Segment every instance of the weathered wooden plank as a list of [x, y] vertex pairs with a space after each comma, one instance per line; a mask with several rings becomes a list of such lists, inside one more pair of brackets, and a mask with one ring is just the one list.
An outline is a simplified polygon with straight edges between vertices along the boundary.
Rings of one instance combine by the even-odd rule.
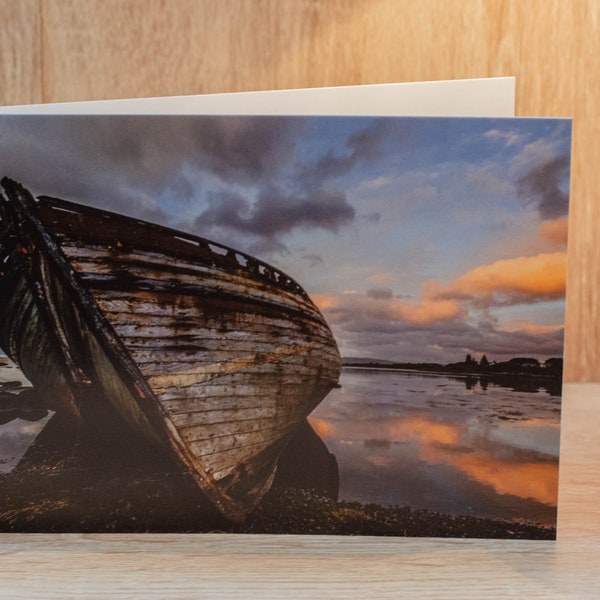
[[219, 385], [215, 384], [205, 384], [200, 387], [182, 389], [176, 388], [168, 389], [161, 392], [161, 403], [171, 415], [179, 413], [188, 415], [191, 420], [198, 413], [206, 413], [211, 411], [237, 407], [241, 409], [247, 408], [253, 410], [267, 406], [266, 399], [268, 391], [273, 398], [269, 405], [277, 406], [283, 403], [275, 398], [275, 393], [279, 394], [278, 398], [296, 397], [303, 391], [307, 384], [307, 377], [299, 377], [293, 382], [288, 381], [282, 384], [273, 383], [273, 389], [269, 391], [268, 386], [264, 385], [259, 388], [255, 385], [234, 383], [227, 381]]
[[174, 420], [175, 424], [179, 426], [180, 435], [189, 443], [204, 443], [205, 454], [209, 454], [213, 451], [227, 450], [233, 447], [251, 445], [258, 441], [262, 441], [271, 434], [275, 437], [282, 437], [286, 430], [286, 426], [290, 426], [290, 416], [281, 415], [266, 418], [246, 419], [241, 419], [236, 418], [228, 424], [227, 432], [223, 432], [224, 421], [212, 424], [192, 426], [178, 423]]
[[[219, 335], [219, 329], [223, 327], [222, 319], [216, 318], [209, 314], [203, 313], [203, 320], [199, 320], [198, 307], [194, 310], [188, 309], [175, 313], [169, 309], [164, 309], [159, 313], [160, 308], [158, 304], [149, 311], [148, 303], [137, 303], [132, 300], [126, 302], [120, 301], [117, 307], [114, 300], [106, 298], [106, 293], [97, 301], [105, 314], [110, 314], [112, 325], [122, 333], [127, 334], [129, 328], [135, 331], [150, 332], [152, 327], [163, 327], [177, 330], [183, 329], [192, 333]], [[301, 322], [287, 320], [273, 316], [239, 312], [232, 321], [237, 328], [228, 328], [227, 335], [233, 339], [237, 338], [241, 339], [248, 338], [248, 331], [270, 331], [270, 337], [281, 339], [298, 335], [304, 329]], [[327, 328], [324, 326], [320, 328], [315, 327], [311, 335], [316, 338], [327, 339]]]
[[[235, 250], [207, 240], [130, 218], [126, 219], [97, 209], [86, 207], [84, 216], [81, 207], [58, 199], [41, 198], [39, 211], [46, 220], [48, 226], [66, 248], [73, 245], [93, 246], [100, 252], [108, 253], [107, 260], [113, 255], [120, 255], [120, 262], [130, 262], [133, 267], [136, 262], [135, 256], [126, 257], [132, 248], [136, 248], [134, 254], [141, 252], [141, 263], [154, 253], [170, 259], [162, 262], [165, 270], [169, 269], [168, 264], [174, 260], [190, 260], [194, 263], [216, 268], [216, 272], [223, 269], [234, 278], [239, 275], [250, 274], [256, 287], [276, 285], [282, 292], [288, 291], [299, 297], [307, 298], [303, 289], [288, 276], [270, 265]], [[86, 244], [82, 244], [82, 224], [85, 219], [87, 230], [84, 234]], [[180, 271], [185, 274], [185, 268]]]
[[[221, 332], [218, 337], [211, 337], [208, 332], [205, 336], [202, 332], [180, 333], [172, 330], [171, 335], [160, 335], [160, 330], [155, 335], [132, 335], [130, 330], [123, 331], [119, 326], [113, 328], [132, 351], [137, 351], [140, 362], [145, 362], [143, 353], [145, 349], [148, 353], [148, 358], [155, 356], [157, 352], [177, 352], [186, 353], [197, 352], [199, 357], [204, 353], [217, 352], [221, 351], [225, 353], [239, 352], [256, 354], [273, 352], [290, 344], [292, 339], [298, 346], [298, 342], [302, 342], [304, 346], [321, 343], [327, 339], [325, 336], [312, 336], [307, 339], [300, 337], [278, 337], [273, 335], [269, 336], [276, 339], [268, 339], [265, 332], [248, 330], [247, 335], [248, 339], [237, 339], [229, 340], [226, 332]], [[257, 338], [255, 342], [249, 341], [254, 334]], [[147, 333], [141, 329], [134, 334]], [[110, 315], [106, 316], [110, 321]]]
[[198, 456], [202, 456], [203, 464], [209, 473], [217, 467], [223, 469], [236, 467], [237, 464], [251, 460], [255, 454], [267, 448], [272, 444], [285, 438], [292, 428], [291, 424], [287, 429], [270, 430], [269, 435], [257, 433], [240, 434], [236, 436], [228, 436], [224, 438], [219, 438], [207, 444], [205, 440], [193, 441], [189, 444]]
[[[205, 404], [212, 398], [219, 398], [235, 396], [254, 397], [263, 397], [263, 403], [273, 402], [281, 403], [286, 401], [284, 394], [294, 392], [299, 402], [303, 402], [313, 388], [316, 375], [316, 370], [305, 371], [298, 374], [289, 369], [274, 369], [269, 373], [263, 373], [264, 369], [253, 371], [238, 371], [235, 378], [230, 374], [223, 374], [216, 372], [207, 377], [206, 381], [198, 381], [187, 386], [174, 384], [162, 388], [154, 386], [155, 392], [160, 395], [161, 400], [173, 402], [179, 399], [186, 401], [196, 398], [198, 402]], [[243, 404], [244, 400], [240, 398], [239, 402]]]
[[191, 256], [191, 261], [152, 251], [108, 249], [104, 246], [93, 246], [85, 248], [68, 240], [62, 240], [62, 248], [74, 265], [83, 273], [88, 273], [91, 281], [93, 277], [102, 281], [102, 276], [117, 275], [122, 272], [124, 265], [132, 277], [149, 278], [158, 273], [165, 279], [174, 277], [183, 283], [187, 281], [196, 281], [198, 277], [210, 279], [212, 286], [223, 282], [227, 288], [234, 288], [236, 284], [244, 285], [249, 280], [252, 288], [265, 293], [272, 293], [276, 288], [275, 299], [285, 299], [306, 305], [311, 311], [315, 309], [296, 283], [286, 275], [269, 266], [264, 268], [264, 275], [260, 273], [262, 264], [258, 270], [240, 262], [223, 262], [223, 257], [219, 254]]
[[[130, 351], [135, 358], [139, 368], [149, 376], [153, 373], [163, 372], [168, 373], [179, 370], [183, 371], [197, 365], [203, 365], [214, 364], [215, 358], [196, 349], [185, 351], [176, 347], [159, 348], [158, 344], [154, 350], [150, 350], [146, 347], [137, 347], [131, 344]], [[335, 367], [337, 363], [335, 355], [321, 355], [319, 366], [326, 372]], [[225, 350], [221, 352], [214, 350], [218, 361], [231, 359], [231, 354]], [[298, 356], [294, 362], [299, 370], [304, 367], [305, 356]], [[291, 360], [288, 358], [284, 364], [289, 365]]]
[[[179, 413], [178, 417], [182, 419], [183, 424], [181, 429], [187, 429], [200, 427], [208, 425], [221, 424], [227, 423], [235, 420], [238, 422], [250, 421], [258, 419], [267, 419], [276, 416], [277, 412], [273, 406], [238, 407], [234, 406], [229, 408], [214, 408], [210, 411], [202, 410], [186, 413]], [[188, 419], [192, 414], [194, 417], [194, 422]]]

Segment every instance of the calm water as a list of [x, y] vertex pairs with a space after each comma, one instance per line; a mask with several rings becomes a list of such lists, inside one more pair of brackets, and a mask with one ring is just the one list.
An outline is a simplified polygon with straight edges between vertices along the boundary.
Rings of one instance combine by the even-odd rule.
[[538, 385], [529, 378], [524, 382], [493, 382], [483, 379], [375, 369], [345, 368], [341, 380], [342, 387], [333, 391], [311, 416], [309, 420], [338, 461], [340, 473], [340, 500], [403, 506], [442, 512], [550, 524], [556, 524], [559, 439], [560, 399], [558, 390]]

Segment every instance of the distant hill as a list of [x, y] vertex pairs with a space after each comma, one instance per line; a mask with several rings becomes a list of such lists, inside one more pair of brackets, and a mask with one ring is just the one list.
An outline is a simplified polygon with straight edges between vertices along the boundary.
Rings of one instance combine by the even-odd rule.
[[365, 364], [395, 364], [395, 361], [386, 360], [374, 358], [345, 357], [342, 357], [342, 362], [344, 365]]

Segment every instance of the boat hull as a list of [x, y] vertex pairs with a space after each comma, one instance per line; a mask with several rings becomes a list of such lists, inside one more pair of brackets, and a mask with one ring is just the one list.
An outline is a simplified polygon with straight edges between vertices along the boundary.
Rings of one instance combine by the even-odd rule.
[[[0, 343], [37, 387], [45, 387], [52, 378], [53, 394], [65, 398], [76, 414], [90, 397], [99, 396], [138, 432], [172, 452], [216, 506], [232, 520], [240, 520], [255, 507], [271, 485], [279, 456], [298, 426], [337, 382], [341, 367], [339, 353], [326, 322], [304, 291], [285, 274], [251, 257], [212, 242], [136, 220], [50, 198], [34, 201], [21, 189], [9, 189], [11, 206], [2, 221], [14, 223], [8, 239], [20, 244], [21, 254], [5, 246], [4, 254], [10, 254], [9, 269], [0, 282], [3, 326], [0, 332]], [[40, 353], [26, 348], [29, 339], [44, 339], [48, 364], [40, 369]], [[39, 318], [33, 319], [14, 298], [15, 290], [23, 290]]]

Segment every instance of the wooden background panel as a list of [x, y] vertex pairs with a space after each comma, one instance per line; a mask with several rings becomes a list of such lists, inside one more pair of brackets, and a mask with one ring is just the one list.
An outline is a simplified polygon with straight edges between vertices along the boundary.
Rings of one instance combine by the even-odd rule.
[[0, 0], [0, 103], [9, 104], [255, 90], [513, 75], [517, 77], [517, 114], [575, 117], [566, 338], [566, 379], [573, 381], [600, 381], [600, 300], [599, 293], [600, 235], [595, 224], [600, 222], [600, 208], [595, 197], [600, 184], [600, 156], [595, 142], [599, 137], [600, 70], [596, 64], [600, 51], [600, 3], [595, 0], [49, 0]]
[[38, 103], [43, 101], [42, 89], [41, 38], [41, 23], [39, 5], [39, 0], [0, 0], [0, 105]]

